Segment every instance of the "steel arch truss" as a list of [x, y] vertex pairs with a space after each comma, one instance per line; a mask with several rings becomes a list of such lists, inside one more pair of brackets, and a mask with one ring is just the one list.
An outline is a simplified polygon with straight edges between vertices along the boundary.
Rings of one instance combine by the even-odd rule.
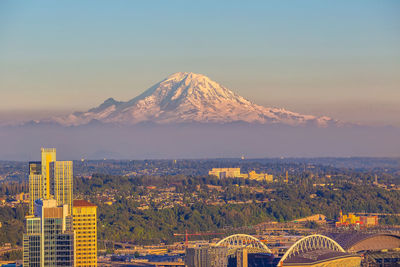
[[320, 249], [329, 249], [335, 251], [342, 252], [346, 252], [337, 242], [330, 238], [324, 235], [314, 234], [315, 235], [310, 235], [302, 238], [292, 245], [286, 252], [281, 259], [278, 265], [279, 266], [288, 258], [307, 252]]
[[233, 254], [236, 250], [241, 248], [245, 248], [247, 249], [249, 253], [272, 253], [270, 249], [262, 242], [258, 239], [252, 236], [243, 234], [236, 234], [227, 237], [219, 241], [216, 245], [216, 246], [227, 247], [229, 248], [229, 254]]

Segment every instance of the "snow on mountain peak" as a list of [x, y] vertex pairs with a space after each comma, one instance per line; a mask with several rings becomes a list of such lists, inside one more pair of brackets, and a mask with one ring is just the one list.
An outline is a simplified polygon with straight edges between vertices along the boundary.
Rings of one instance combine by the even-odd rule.
[[110, 98], [100, 105], [85, 112], [74, 113], [68, 116], [55, 118], [56, 121], [64, 125], [77, 125], [86, 124], [93, 120], [97, 120], [108, 123], [133, 124], [149, 121], [162, 124], [171, 123], [195, 122], [208, 123], [226, 123], [238, 121], [253, 123], [279, 123], [291, 125], [304, 125], [310, 123], [321, 126], [325, 126], [335, 121], [327, 117], [317, 117], [309, 115], [304, 115], [276, 108], [269, 108], [254, 104], [204, 75], [190, 72], [177, 72], [151, 87], [143, 93], [127, 102], [119, 102]]
[[190, 80], [211, 80], [206, 76], [201, 74], [197, 74], [192, 72], [178, 72], [168, 76], [165, 80], [165, 81], [170, 80], [175, 80], [179, 81], [187, 79]]

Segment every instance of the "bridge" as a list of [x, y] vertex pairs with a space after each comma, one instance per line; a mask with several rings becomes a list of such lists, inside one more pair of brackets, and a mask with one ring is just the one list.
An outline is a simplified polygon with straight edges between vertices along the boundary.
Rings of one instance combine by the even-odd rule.
[[262, 242], [258, 239], [252, 236], [244, 234], [236, 234], [229, 236], [219, 241], [216, 245], [217, 246], [224, 247], [228, 247], [228, 254], [231, 255], [235, 253], [238, 249], [242, 248], [246, 248], [249, 254], [250, 253], [271, 253], [272, 255], [272, 251]]

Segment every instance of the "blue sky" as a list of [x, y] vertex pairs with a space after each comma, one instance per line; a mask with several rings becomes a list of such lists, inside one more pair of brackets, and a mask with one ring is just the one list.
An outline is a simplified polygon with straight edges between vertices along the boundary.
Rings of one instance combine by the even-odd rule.
[[79, 110], [84, 110], [96, 106], [110, 96], [120, 100], [128, 100], [172, 73], [180, 71], [190, 71], [204, 74], [258, 104], [270, 106], [280, 106], [295, 111], [320, 115], [327, 115], [346, 121], [355, 121], [373, 124], [400, 124], [400, 1], [392, 1], [237, 1], [13, 1], [0, 1], [0, 120], [28, 119]]

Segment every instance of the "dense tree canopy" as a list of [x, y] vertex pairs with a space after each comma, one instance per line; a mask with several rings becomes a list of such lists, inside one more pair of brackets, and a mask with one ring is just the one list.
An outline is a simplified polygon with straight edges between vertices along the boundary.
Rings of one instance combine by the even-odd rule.
[[[313, 186], [313, 178], [305, 176], [299, 178], [291, 184], [277, 183], [272, 184], [241, 179], [218, 179], [214, 177], [188, 177], [184, 176], [144, 177], [131, 178], [96, 175], [91, 179], [76, 179], [76, 191], [89, 195], [115, 189], [118, 193], [115, 203], [111, 207], [98, 201], [99, 209], [99, 235], [101, 239], [134, 241], [140, 243], [178, 240], [172, 236], [174, 232], [183, 232], [187, 229], [192, 232], [200, 232], [215, 231], [219, 229], [232, 229], [236, 227], [253, 225], [265, 221], [273, 220], [281, 222], [288, 221], [318, 213], [324, 214], [330, 219], [336, 219], [340, 211], [349, 212], [371, 212], [400, 213], [400, 193], [396, 191], [390, 191], [370, 185], [359, 185], [343, 179], [339, 179], [326, 186]], [[138, 194], [148, 194], [144, 186], [154, 185], [160, 188], [175, 185], [177, 191], [190, 195], [196, 193], [200, 196], [200, 200], [191, 205], [183, 206], [176, 206], [166, 209], [158, 209], [151, 207], [146, 210], [139, 210], [135, 201], [126, 196]], [[223, 192], [217, 192], [227, 204], [221, 205], [206, 205], [202, 199], [210, 198], [217, 193], [203, 185], [216, 185], [221, 186]], [[229, 204], [229, 200], [240, 201], [251, 201], [245, 204]], [[260, 187], [266, 190], [260, 193], [251, 190]], [[394, 223], [396, 219], [388, 219], [381, 222]], [[266, 199], [269, 201], [258, 203], [254, 201]], [[92, 201], [97, 202], [94, 197]]]

